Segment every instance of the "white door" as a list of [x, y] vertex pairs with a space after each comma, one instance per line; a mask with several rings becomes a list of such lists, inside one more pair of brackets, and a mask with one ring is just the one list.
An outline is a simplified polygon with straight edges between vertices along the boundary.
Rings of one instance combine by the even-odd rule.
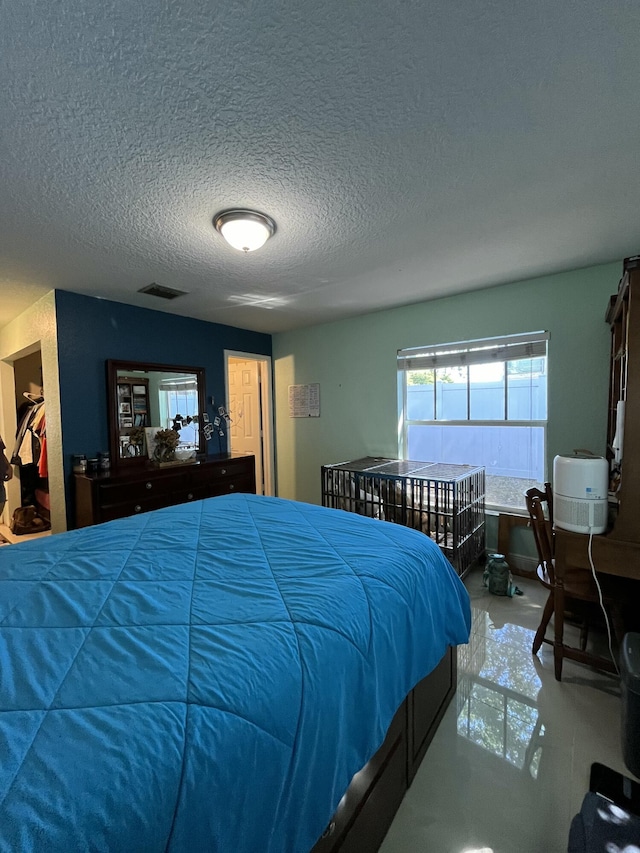
[[230, 424], [230, 449], [235, 452], [252, 453], [255, 457], [256, 481], [256, 490], [258, 494], [264, 494], [263, 451], [261, 393], [261, 363], [256, 360], [244, 360], [240, 358], [228, 357], [228, 384]]

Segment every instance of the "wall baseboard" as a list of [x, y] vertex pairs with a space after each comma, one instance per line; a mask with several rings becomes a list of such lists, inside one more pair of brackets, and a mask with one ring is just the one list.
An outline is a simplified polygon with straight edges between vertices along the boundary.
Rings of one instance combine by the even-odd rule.
[[516, 574], [520, 574], [533, 577], [535, 576], [538, 563], [537, 559], [533, 557], [525, 555], [511, 553], [509, 556], [509, 565], [512, 572]]

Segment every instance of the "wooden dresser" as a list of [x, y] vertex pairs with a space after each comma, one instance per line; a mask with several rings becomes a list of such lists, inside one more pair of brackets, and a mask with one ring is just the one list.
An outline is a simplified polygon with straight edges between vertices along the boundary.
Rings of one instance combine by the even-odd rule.
[[118, 469], [111, 472], [75, 475], [76, 527], [84, 527], [168, 506], [234, 492], [256, 493], [255, 460], [253, 455], [224, 453], [205, 457], [195, 463], [160, 468], [150, 465], [124, 470]]

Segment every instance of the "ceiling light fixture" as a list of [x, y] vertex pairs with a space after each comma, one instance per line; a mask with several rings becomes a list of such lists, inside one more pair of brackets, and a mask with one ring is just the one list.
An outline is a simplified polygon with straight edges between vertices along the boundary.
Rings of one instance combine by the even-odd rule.
[[216, 229], [233, 248], [246, 253], [258, 249], [275, 233], [276, 227], [275, 222], [268, 216], [259, 212], [245, 209], [230, 209], [217, 214], [214, 218], [213, 223]]

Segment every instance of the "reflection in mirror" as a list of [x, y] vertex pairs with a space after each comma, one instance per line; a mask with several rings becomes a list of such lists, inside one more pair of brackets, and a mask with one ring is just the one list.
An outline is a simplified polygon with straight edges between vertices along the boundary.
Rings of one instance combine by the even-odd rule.
[[205, 409], [204, 369], [200, 368], [128, 362], [108, 361], [109, 419], [112, 460], [117, 464], [146, 460], [149, 455], [149, 442], [158, 430], [175, 429], [180, 437], [179, 449], [182, 455], [203, 451], [204, 441], [201, 428]]

